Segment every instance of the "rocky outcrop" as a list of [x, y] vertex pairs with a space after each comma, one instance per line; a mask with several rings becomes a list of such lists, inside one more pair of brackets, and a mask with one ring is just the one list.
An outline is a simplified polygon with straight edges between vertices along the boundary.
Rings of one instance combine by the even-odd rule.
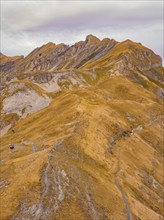
[[12, 66], [7, 70], [11, 71], [16, 74], [19, 74], [23, 72], [37, 71], [56, 70], [63, 69], [78, 68], [80, 67], [96, 56], [95, 60], [96, 59], [98, 59], [107, 53], [116, 43], [116, 41], [108, 39], [108, 38], [103, 39], [102, 41], [96, 37], [92, 35], [88, 35], [85, 41], [81, 41], [71, 46], [70, 46], [63, 44], [59, 44], [57, 45], [51, 42], [39, 48], [37, 48], [31, 52], [28, 56], [18, 62], [16, 66]]
[[139, 43], [135, 43], [131, 41], [125, 41], [125, 42], [118, 44], [116, 49], [119, 51], [118, 55], [112, 61], [110, 64], [112, 66], [113, 64], [113, 68], [111, 70], [112, 73], [128, 74], [132, 71], [141, 71], [143, 72], [151, 70], [154, 68], [162, 67], [162, 61], [161, 57], [157, 55], [152, 51], [147, 48], [146, 48]]
[[2, 105], [2, 113], [5, 115], [11, 114], [15, 114], [22, 118], [24, 118], [28, 115], [38, 111], [44, 108], [50, 104], [51, 100], [48, 96], [37, 89], [37, 86], [35, 90], [33, 85], [31, 85], [23, 83], [12, 83], [1, 93], [3, 98]]
[[65, 71], [77, 69], [88, 70], [101, 69], [105, 70], [111, 74], [115, 75], [124, 74], [129, 74], [134, 72], [132, 71], [143, 72], [147, 72], [146, 76], [152, 79], [152, 80], [159, 81], [163, 78], [162, 74], [158, 77], [160, 71], [155, 72], [157, 68], [162, 68], [162, 59], [152, 51], [139, 43], [134, 42], [129, 40], [119, 43], [112, 39], [106, 38], [102, 40], [98, 39], [97, 37], [92, 35], [88, 35], [85, 40], [78, 42], [71, 46], [63, 44], [55, 44], [50, 42], [32, 51], [29, 55], [22, 59], [22, 57], [13, 61], [10, 58], [10, 62], [5, 63], [1, 68], [6, 74], [2, 74], [1, 87], [3, 88], [4, 83], [12, 80], [16, 76], [20, 79], [25, 78], [30, 74], [35, 72], [34, 80], [37, 82], [47, 83], [52, 80], [51, 74], [55, 71]]
[[34, 81], [37, 83], [47, 83], [52, 80], [53, 77], [51, 73], [50, 73], [44, 72], [46, 73], [38, 73], [33, 76]]
[[23, 118], [30, 114], [38, 111], [43, 108], [44, 108], [49, 105], [51, 101], [49, 97], [45, 95], [39, 95], [33, 90], [29, 90], [29, 89], [25, 91], [19, 91], [11, 96], [7, 97], [3, 100], [3, 108], [2, 112], [5, 114], [15, 113]]

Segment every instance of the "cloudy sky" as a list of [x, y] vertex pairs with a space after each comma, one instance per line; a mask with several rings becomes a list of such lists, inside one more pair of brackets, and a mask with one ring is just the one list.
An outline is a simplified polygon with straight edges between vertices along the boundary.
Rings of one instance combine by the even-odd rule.
[[113, 38], [118, 41], [122, 41], [126, 39], [130, 39], [141, 43], [150, 48], [156, 53], [163, 57], [163, 0], [150, 0], [136, 1], [132, 0], [122, 1], [115, 0], [97, 1], [92, 0], [88, 1], [67, 1], [59, 0], [61, 1], [46, 0], [42, 1], [36, 0], [25, 1], [25, 0], [19, 1], [15, 0], [11, 1], [7, 0], [1, 0], [1, 52], [7, 55], [27, 55], [31, 50], [48, 42], [72, 44], [77, 41], [84, 40], [87, 34], [91, 34], [95, 35], [101, 39], [105, 37]]

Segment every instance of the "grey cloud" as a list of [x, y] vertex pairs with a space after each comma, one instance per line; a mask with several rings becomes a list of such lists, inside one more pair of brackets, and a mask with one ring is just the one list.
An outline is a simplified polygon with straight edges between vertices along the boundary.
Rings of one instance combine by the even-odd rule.
[[163, 15], [162, 5], [162, 1], [84, 1], [47, 1], [2, 1], [2, 21], [1, 19], [2, 26], [2, 38], [1, 42], [2, 52], [10, 55], [23, 54], [29, 53], [32, 49], [50, 41], [57, 43], [63, 42], [69, 44], [71, 44], [79, 40], [84, 40], [85, 36], [91, 33], [96, 35], [101, 38], [106, 37], [114, 38], [119, 41], [129, 38], [136, 41], [144, 43], [147, 46], [151, 48], [162, 56], [162, 35], [163, 23], [162, 19]]

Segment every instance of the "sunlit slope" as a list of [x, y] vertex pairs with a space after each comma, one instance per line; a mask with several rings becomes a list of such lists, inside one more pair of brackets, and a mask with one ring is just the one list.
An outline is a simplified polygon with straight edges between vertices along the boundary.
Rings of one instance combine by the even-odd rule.
[[[162, 130], [162, 122], [163, 106], [162, 100], [155, 92], [158, 86], [151, 82], [145, 87], [123, 76], [110, 77], [104, 73], [99, 79], [99, 72], [95, 78], [88, 77], [83, 73], [90, 86], [81, 88], [75, 87], [70, 90], [66, 89], [52, 95], [53, 99], [50, 105], [39, 111], [28, 116], [20, 121], [2, 137], [1, 142], [1, 219], [8, 219], [65, 219], [144, 219], [162, 219], [163, 214], [162, 185], [163, 178], [162, 159], [162, 145], [163, 141]], [[8, 146], [11, 143], [15, 144], [15, 149], [11, 151]]]
[[142, 44], [138, 43], [128, 40], [118, 43], [109, 51], [103, 56], [96, 60], [94, 58], [89, 61], [80, 68], [106, 67], [107, 67], [118, 62], [118, 61], [122, 62], [125, 66], [125, 68], [129, 68], [129, 70], [135, 68], [137, 71], [137, 68], [142, 70], [143, 69], [147, 67], [148, 68], [154, 64], [154, 67], [160, 65], [161, 65], [162, 60], [161, 60], [160, 56], [156, 55], [153, 51], [143, 46]]

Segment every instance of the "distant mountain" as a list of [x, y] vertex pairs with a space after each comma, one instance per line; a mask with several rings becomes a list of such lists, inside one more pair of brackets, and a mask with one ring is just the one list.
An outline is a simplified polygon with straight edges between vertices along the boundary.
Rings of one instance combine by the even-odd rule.
[[10, 61], [20, 60], [19, 62], [15, 62], [14, 69], [12, 65], [10, 70], [15, 72], [26, 71], [49, 70], [50, 71], [54, 70], [67, 69], [73, 68], [78, 69], [109, 67], [110, 63], [113, 64], [113, 61], [121, 61], [124, 67], [128, 61], [130, 69], [140, 68], [138, 69], [149, 69], [153, 67], [158, 67], [162, 65], [162, 61], [161, 58], [149, 49], [143, 46], [139, 43], [135, 43], [129, 40], [119, 43], [112, 39], [112, 40], [106, 38], [101, 41], [96, 37], [92, 35], [88, 35], [85, 41], [78, 42], [71, 46], [63, 44], [59, 44], [49, 43], [43, 46], [32, 51], [28, 56], [23, 59], [19, 59], [23, 57], [6, 57], [2, 59], [1, 71], [6, 71], [3, 66]]
[[1, 98], [0, 104], [1, 114], [0, 134], [1, 138], [0, 156], [1, 176], [0, 184], [1, 200], [1, 220], [13, 219], [48, 220], [54, 219], [63, 220], [103, 220], [160, 220], [164, 218], [163, 200], [162, 193], [164, 189], [163, 184], [163, 133], [164, 69], [162, 65], [162, 59], [151, 50], [138, 43], [128, 40], [120, 42], [107, 38], [101, 40], [92, 35], [88, 35], [85, 40], [78, 42], [71, 46], [60, 44], [49, 43], [32, 51], [27, 57], [20, 56], [10, 57], [0, 54]]
[[[42, 71], [47, 71], [51, 72], [61, 70], [80, 69], [84, 70], [97, 69], [101, 68], [115, 72], [127, 73], [132, 70], [141, 71], [148, 71], [152, 69], [156, 69], [155, 71], [156, 73], [157, 68], [162, 68], [162, 59], [152, 51], [138, 43], [129, 40], [119, 43], [112, 39], [107, 38], [100, 40], [96, 37], [92, 35], [88, 35], [85, 41], [81, 41], [70, 46], [63, 44], [59, 44], [49, 43], [43, 46], [32, 51], [29, 55], [24, 58], [21, 56], [12, 57], [8, 57], [4, 55], [1, 55], [1, 59], [0, 72], [4, 73], [10, 78], [24, 73]], [[161, 75], [157, 70], [158, 74]]]
[[7, 72], [14, 67], [14, 64], [24, 58], [23, 56], [18, 56], [10, 57], [5, 55], [1, 53], [0, 54], [0, 72]]

